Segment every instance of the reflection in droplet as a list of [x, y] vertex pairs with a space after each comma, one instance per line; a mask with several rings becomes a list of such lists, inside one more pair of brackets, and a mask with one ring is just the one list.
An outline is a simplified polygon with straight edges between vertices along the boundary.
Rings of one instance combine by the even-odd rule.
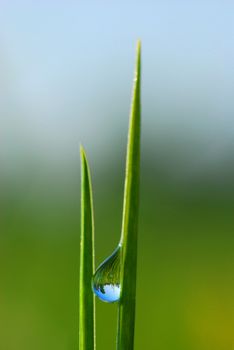
[[119, 245], [116, 250], [112, 254], [112, 255], [105, 260], [97, 269], [93, 277], [92, 286], [94, 293], [103, 301], [111, 303], [119, 300], [120, 296], [120, 250], [121, 246]]

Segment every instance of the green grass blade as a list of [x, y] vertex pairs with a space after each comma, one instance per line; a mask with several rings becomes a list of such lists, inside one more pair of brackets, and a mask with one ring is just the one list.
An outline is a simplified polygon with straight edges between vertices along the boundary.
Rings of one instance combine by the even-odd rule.
[[129, 129], [127, 151], [125, 182], [123, 215], [121, 239], [122, 248], [121, 259], [121, 296], [119, 306], [118, 323], [117, 346], [117, 350], [132, 350], [134, 346], [135, 303], [136, 295], [137, 248], [138, 209], [139, 207], [139, 184], [140, 162], [140, 96], [141, 52], [141, 45], [138, 41], [137, 50], [137, 57], [135, 75], [131, 108]]
[[79, 313], [79, 350], [95, 350], [95, 302], [93, 293], [91, 287], [91, 282], [94, 271], [94, 223], [93, 214], [92, 191], [91, 181], [89, 168], [83, 147], [80, 148], [81, 164], [81, 231], [80, 254], [80, 268]]

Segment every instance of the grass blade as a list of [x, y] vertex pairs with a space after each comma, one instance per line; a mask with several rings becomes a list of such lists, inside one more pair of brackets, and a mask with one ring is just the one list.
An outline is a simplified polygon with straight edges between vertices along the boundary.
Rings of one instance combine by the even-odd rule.
[[91, 287], [91, 282], [94, 271], [94, 223], [93, 214], [92, 191], [90, 172], [84, 149], [81, 146], [80, 150], [81, 162], [81, 231], [80, 254], [80, 269], [79, 304], [79, 350], [95, 350], [95, 302], [93, 293]]
[[137, 239], [139, 196], [139, 184], [140, 162], [140, 96], [141, 52], [141, 45], [138, 41], [137, 48], [137, 56], [133, 92], [129, 128], [126, 165], [125, 184], [124, 197], [123, 216], [121, 238], [122, 249], [121, 258], [121, 296], [119, 306], [118, 323], [117, 346], [117, 350], [132, 350], [134, 346], [135, 303], [136, 293], [137, 248]]

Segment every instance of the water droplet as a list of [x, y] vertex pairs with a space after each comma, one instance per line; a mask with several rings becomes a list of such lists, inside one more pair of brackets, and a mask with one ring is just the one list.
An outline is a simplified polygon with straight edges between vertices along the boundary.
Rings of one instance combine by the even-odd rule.
[[120, 250], [121, 246], [119, 245], [112, 254], [112, 255], [105, 260], [97, 269], [93, 277], [92, 287], [95, 294], [103, 301], [111, 303], [119, 301], [120, 295]]

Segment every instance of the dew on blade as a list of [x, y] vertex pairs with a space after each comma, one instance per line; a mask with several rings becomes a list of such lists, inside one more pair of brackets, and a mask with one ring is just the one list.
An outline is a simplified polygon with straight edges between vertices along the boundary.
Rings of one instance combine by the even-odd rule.
[[120, 246], [118, 246], [116, 250], [113, 252], [111, 256], [106, 259], [97, 269], [93, 277], [92, 286], [94, 293], [103, 301], [111, 303], [119, 301], [120, 295]]

